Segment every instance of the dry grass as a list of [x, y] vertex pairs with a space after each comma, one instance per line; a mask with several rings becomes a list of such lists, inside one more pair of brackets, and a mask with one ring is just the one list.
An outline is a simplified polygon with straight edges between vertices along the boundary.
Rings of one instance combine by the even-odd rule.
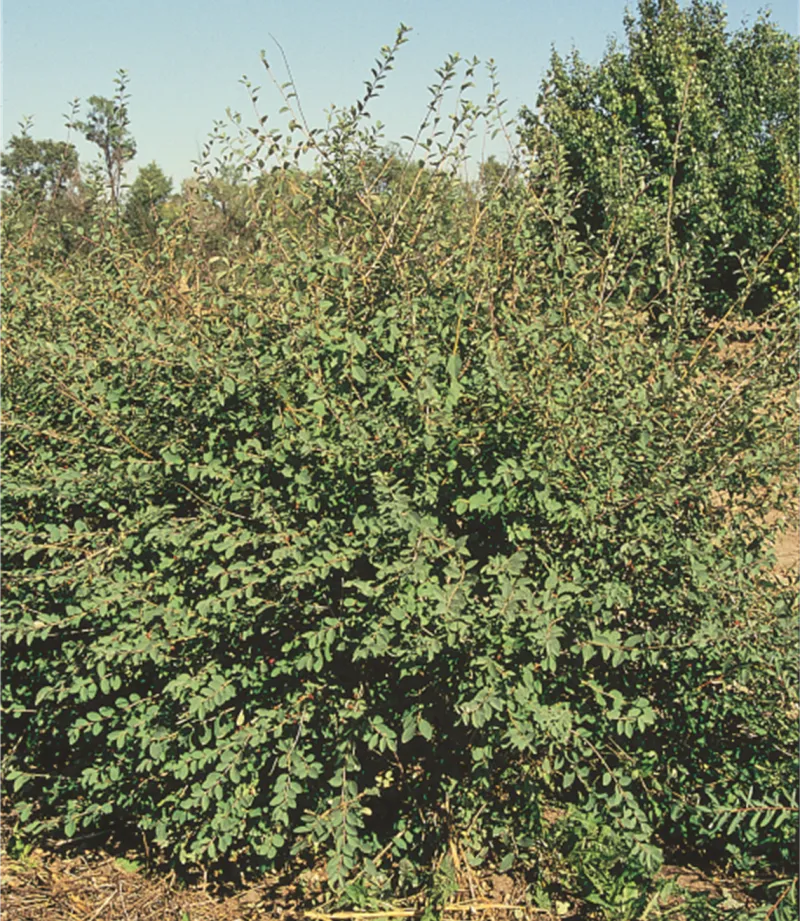
[[[97, 851], [67, 858], [38, 848], [13, 859], [4, 847], [2, 853], [2, 921], [247, 921], [306, 918], [310, 921], [378, 921], [382, 919], [421, 917], [425, 910], [424, 901], [402, 902], [367, 911], [346, 911], [326, 910], [324, 891], [324, 870], [306, 871], [290, 884], [266, 877], [260, 884], [224, 895], [207, 884], [181, 886], [172, 873], [144, 873], [128, 860]], [[477, 874], [453, 851], [458, 886], [437, 913], [454, 921], [542, 921], [570, 917], [563, 913], [556, 915], [528, 904], [525, 882], [492, 872]]]

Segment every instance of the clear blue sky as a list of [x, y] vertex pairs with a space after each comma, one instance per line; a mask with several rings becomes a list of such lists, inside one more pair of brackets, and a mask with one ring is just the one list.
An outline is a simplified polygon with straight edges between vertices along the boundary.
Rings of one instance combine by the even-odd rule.
[[[15, 134], [22, 116], [34, 116], [33, 137], [65, 139], [64, 117], [73, 98], [113, 94], [113, 79], [119, 67], [129, 71], [131, 128], [139, 151], [127, 174], [130, 182], [139, 167], [155, 159], [177, 183], [191, 174], [191, 165], [216, 119], [225, 117], [226, 106], [248, 115], [249, 101], [239, 79], [245, 74], [262, 87], [261, 110], [276, 118], [280, 103], [258, 58], [262, 47], [281, 80], [287, 76], [271, 33], [285, 49], [309, 123], [323, 124], [325, 110], [333, 103], [344, 106], [356, 101], [381, 46], [392, 42], [400, 21], [414, 28], [372, 114], [386, 124], [388, 140], [413, 132], [423, 115], [434, 73], [450, 53], [495, 60], [510, 116], [523, 105], [534, 106], [552, 44], [562, 53], [576, 46], [586, 60], [599, 61], [610, 35], [625, 36], [622, 24], [626, 0], [352, 0], [114, 0], [4, 0], [2, 7], [3, 43], [3, 140]], [[789, 32], [798, 33], [797, 0], [730, 0], [726, 5], [731, 29], [755, 20], [761, 6], [772, 10], [773, 21]], [[96, 156], [96, 148], [78, 144], [83, 163]], [[497, 140], [487, 151], [503, 154]]]

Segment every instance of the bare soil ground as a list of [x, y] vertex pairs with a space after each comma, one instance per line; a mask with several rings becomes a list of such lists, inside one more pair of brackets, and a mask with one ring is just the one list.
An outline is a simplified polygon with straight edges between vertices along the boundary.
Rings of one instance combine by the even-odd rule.
[[[780, 573], [789, 574], [797, 571], [800, 566], [800, 529], [798, 529], [797, 522], [800, 517], [800, 508], [798, 514], [789, 528], [784, 532], [778, 535], [775, 542], [775, 550], [777, 562], [776, 568]], [[765, 517], [768, 523], [778, 523], [778, 517], [776, 513], [770, 513]]]

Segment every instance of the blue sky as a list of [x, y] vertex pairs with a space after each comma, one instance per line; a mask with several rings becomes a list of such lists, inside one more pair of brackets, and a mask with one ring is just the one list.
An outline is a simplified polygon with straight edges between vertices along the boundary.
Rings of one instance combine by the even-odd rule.
[[[245, 74], [262, 87], [260, 109], [276, 120], [280, 102], [259, 61], [262, 48], [280, 80], [288, 79], [273, 35], [286, 53], [309, 123], [321, 125], [330, 104], [348, 105], [358, 99], [381, 46], [392, 42], [401, 21], [413, 28], [372, 114], [386, 124], [387, 141], [413, 132], [423, 116], [436, 70], [452, 52], [496, 61], [509, 116], [523, 105], [534, 106], [553, 44], [561, 53], [577, 47], [585, 59], [598, 62], [611, 35], [622, 37], [625, 0], [322, 0], [190, 0], [5, 0], [2, 7], [3, 43], [3, 140], [14, 135], [23, 116], [34, 116], [33, 137], [65, 139], [64, 116], [73, 98], [113, 94], [113, 78], [120, 67], [129, 73], [131, 130], [138, 144], [138, 154], [127, 174], [131, 181], [138, 167], [155, 159], [177, 183], [187, 176], [215, 120], [225, 117], [226, 107], [241, 111], [247, 124], [249, 100], [239, 80]], [[761, 6], [771, 9], [774, 22], [796, 35], [798, 28], [797, 0], [731, 0], [726, 5], [731, 29], [754, 21]], [[97, 149], [79, 142], [82, 162], [95, 158]], [[478, 102], [488, 85], [483, 76], [473, 94]], [[503, 145], [497, 140], [484, 149], [502, 155]]]

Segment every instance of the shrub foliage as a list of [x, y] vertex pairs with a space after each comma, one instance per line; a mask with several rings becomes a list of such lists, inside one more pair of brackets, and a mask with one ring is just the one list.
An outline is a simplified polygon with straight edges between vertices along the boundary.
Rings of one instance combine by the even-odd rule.
[[[326, 131], [302, 133], [291, 148], [267, 131], [248, 148], [228, 147], [245, 167], [270, 157], [277, 167], [246, 188], [250, 233], [210, 260], [196, 249], [190, 202], [143, 252], [129, 241], [115, 212], [96, 211], [75, 257], [32, 260], [28, 235], [15, 235], [12, 210], [5, 223], [4, 653], [5, 775], [23, 821], [33, 833], [56, 827], [68, 838], [134, 825], [179, 865], [265, 869], [323, 855], [334, 888], [356, 877], [379, 886], [409, 881], [454, 839], [477, 861], [531, 862], [542, 847], [544, 803], [570, 805], [607, 851], [610, 836], [627, 865], [653, 872], [667, 844], [725, 856], [741, 868], [788, 869], [794, 847], [796, 719], [794, 594], [790, 582], [776, 573], [765, 509], [788, 507], [795, 438], [791, 386], [796, 358], [787, 298], [744, 335], [705, 315], [696, 287], [676, 273], [663, 323], [653, 323], [642, 283], [650, 267], [632, 259], [623, 273], [624, 236], [582, 241], [574, 217], [579, 198], [558, 142], [546, 143], [488, 195], [476, 195], [457, 175], [460, 148], [483, 116], [503, 120], [494, 91], [483, 108], [459, 102], [450, 146], [438, 146], [433, 103], [421, 141], [423, 161], [380, 158], [379, 135], [361, 117], [405, 34], [401, 32], [361, 105], [339, 112]], [[436, 103], [459, 77], [455, 58], [440, 71]], [[301, 171], [291, 155], [315, 151], [318, 168]]]

